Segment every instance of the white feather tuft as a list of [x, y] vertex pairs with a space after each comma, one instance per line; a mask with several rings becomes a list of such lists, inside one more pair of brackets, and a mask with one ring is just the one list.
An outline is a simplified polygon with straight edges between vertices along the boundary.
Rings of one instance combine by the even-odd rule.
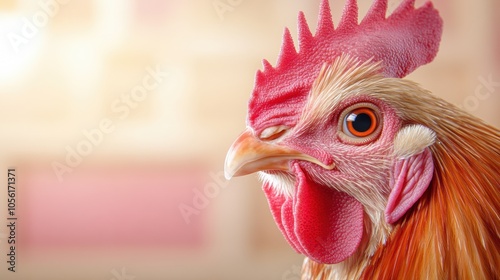
[[428, 128], [422, 125], [410, 125], [401, 129], [397, 134], [394, 141], [394, 153], [395, 157], [399, 159], [408, 158], [412, 156], [420, 153], [426, 148], [434, 144], [436, 137], [435, 132]]

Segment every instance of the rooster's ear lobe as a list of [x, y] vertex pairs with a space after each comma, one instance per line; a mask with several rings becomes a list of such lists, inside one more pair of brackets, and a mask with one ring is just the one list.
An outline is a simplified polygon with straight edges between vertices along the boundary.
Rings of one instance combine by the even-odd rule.
[[434, 168], [433, 160], [431, 152], [429, 148], [425, 148], [423, 152], [420, 153], [407, 158], [397, 159], [393, 166], [390, 182], [391, 192], [388, 199], [388, 203], [385, 210], [385, 218], [387, 223], [393, 224], [399, 220], [420, 198], [428, 188], [433, 176]]

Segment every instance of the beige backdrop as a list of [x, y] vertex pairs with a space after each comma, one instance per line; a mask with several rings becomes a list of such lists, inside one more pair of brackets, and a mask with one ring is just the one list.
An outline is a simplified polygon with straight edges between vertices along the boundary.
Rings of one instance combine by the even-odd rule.
[[[58, 0], [0, 0], [0, 182], [7, 182], [7, 168], [16, 168], [17, 184], [16, 273], [8, 271], [9, 233], [4, 225], [8, 216], [6, 187], [0, 190], [0, 279], [138, 279], [239, 279], [297, 279], [302, 258], [288, 246], [274, 224], [256, 176], [233, 179], [229, 184], [220, 177], [227, 148], [245, 126], [246, 104], [251, 91], [256, 70], [261, 68], [262, 57], [276, 62], [284, 26], [289, 26], [295, 39], [297, 11], [304, 10], [311, 28], [315, 29], [319, 1], [171, 0]], [[444, 20], [444, 33], [440, 51], [434, 62], [408, 76], [441, 97], [496, 126], [500, 126], [500, 42], [498, 12], [500, 8], [498, 1], [434, 0]], [[335, 22], [339, 19], [344, 1], [331, 1]], [[360, 0], [360, 14], [365, 14], [371, 1]], [[214, 192], [204, 200], [196, 196], [208, 188]], [[389, 0], [390, 11], [394, 9], [400, 1]], [[484, 86], [484, 81], [494, 81], [490, 86]], [[197, 198], [202, 207], [194, 206]]]

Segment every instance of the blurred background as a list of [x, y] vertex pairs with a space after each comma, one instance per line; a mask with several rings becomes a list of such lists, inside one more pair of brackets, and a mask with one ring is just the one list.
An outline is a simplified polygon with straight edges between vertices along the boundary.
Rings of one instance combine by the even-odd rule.
[[[284, 26], [288, 26], [296, 39], [296, 15], [302, 9], [314, 31], [320, 1], [208, 0], [63, 0], [0, 0], [0, 144], [0, 192], [0, 279], [70, 280], [77, 279], [130, 280], [163, 279], [239, 279], [298, 279], [302, 258], [287, 245], [273, 221], [256, 175], [228, 181], [223, 178], [223, 161], [228, 148], [245, 125], [246, 107], [256, 70], [261, 68], [262, 57], [276, 62]], [[496, 126], [500, 127], [500, 32], [500, 1], [434, 0], [444, 20], [444, 32], [440, 51], [434, 62], [408, 76], [439, 96]], [[7, 168], [16, 168], [16, 273], [8, 271], [9, 239], [7, 193]], [[335, 22], [339, 20], [344, 1], [330, 1]], [[360, 0], [360, 14], [365, 15], [371, 1]], [[389, 0], [389, 11], [395, 10], [400, 1]]]

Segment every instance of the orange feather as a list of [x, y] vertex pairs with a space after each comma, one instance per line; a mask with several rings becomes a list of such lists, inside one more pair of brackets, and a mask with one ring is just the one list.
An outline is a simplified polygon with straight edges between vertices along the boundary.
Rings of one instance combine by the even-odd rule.
[[[338, 272], [334, 265], [322, 264], [306, 259], [303, 268], [303, 279], [312, 280], [351, 279], [500, 279], [500, 231], [500, 131], [421, 88], [413, 82], [401, 79], [379, 77], [375, 68], [360, 66], [365, 85], [361, 92], [368, 92], [374, 97], [386, 102], [396, 109], [403, 123], [402, 127], [413, 124], [420, 124], [429, 128], [436, 133], [436, 142], [429, 147], [432, 153], [435, 167], [432, 181], [426, 192], [414, 206], [393, 227], [387, 240], [379, 244], [373, 255], [360, 252], [354, 255], [341, 266], [342, 272]], [[332, 80], [339, 75], [319, 77]], [[360, 84], [357, 80], [349, 77], [351, 83]]]
[[435, 164], [434, 176], [429, 189], [419, 202], [396, 227], [392, 235], [385, 245], [380, 245], [363, 274], [362, 279], [500, 279], [500, 201], [500, 134], [496, 129], [469, 115], [461, 114], [460, 118], [443, 117], [440, 127], [427, 122], [429, 127], [438, 133], [440, 141], [431, 147]]

